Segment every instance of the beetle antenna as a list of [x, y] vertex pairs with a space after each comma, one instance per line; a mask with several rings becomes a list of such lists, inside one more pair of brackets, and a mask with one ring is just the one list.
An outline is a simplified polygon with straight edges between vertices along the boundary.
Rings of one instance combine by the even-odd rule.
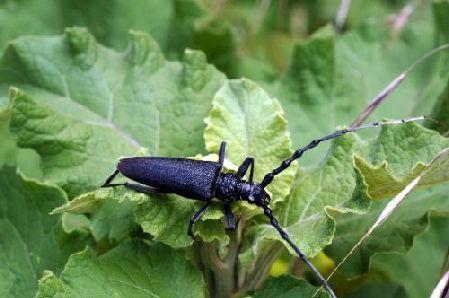
[[332, 289], [326, 280], [316, 268], [292, 241], [289, 236], [282, 228], [277, 220], [273, 215], [272, 210], [267, 206], [263, 205], [261, 206], [264, 210], [264, 214], [270, 219], [271, 224], [278, 232], [282, 238], [282, 239], [286, 241], [299, 257], [309, 268], [319, 280], [321, 284], [326, 290], [332, 298], [336, 298], [336, 296]]
[[347, 133], [354, 132], [363, 129], [375, 127], [392, 124], [402, 124], [407, 122], [411, 122], [425, 119], [425, 116], [418, 116], [420, 117], [415, 117], [398, 120], [390, 120], [378, 122], [372, 122], [358, 126], [345, 129], [339, 130], [333, 133], [318, 139], [313, 140], [306, 146], [301, 148], [294, 152], [292, 156], [282, 162], [280, 166], [276, 168], [271, 172], [265, 175], [260, 185], [264, 188], [272, 182], [275, 176], [279, 174], [290, 166], [293, 161], [300, 158], [303, 154], [305, 152], [316, 147], [320, 142], [330, 140], [343, 135]]

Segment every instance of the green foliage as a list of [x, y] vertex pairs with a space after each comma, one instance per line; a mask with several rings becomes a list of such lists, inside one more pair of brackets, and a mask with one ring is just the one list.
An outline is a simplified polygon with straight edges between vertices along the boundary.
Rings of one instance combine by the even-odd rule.
[[[253, 157], [257, 163], [254, 175], [255, 181], [261, 181], [264, 175], [292, 154], [287, 122], [284, 117], [282, 108], [277, 100], [271, 99], [265, 91], [249, 80], [231, 80], [224, 84], [214, 97], [209, 117], [205, 119], [206, 125], [204, 137], [206, 149], [210, 152], [218, 152], [221, 140], [226, 140], [229, 146], [227, 157], [235, 164], [241, 164], [246, 157]], [[275, 203], [284, 199], [294, 178], [295, 164], [290, 169], [281, 174], [268, 189], [271, 193]]]
[[[255, 297], [310, 297], [318, 290], [312, 278], [257, 207], [241, 201], [231, 207], [239, 222], [237, 231], [226, 231], [221, 204], [215, 201], [195, 226], [196, 244], [186, 233], [189, 219], [202, 203], [172, 194], [144, 195], [122, 188], [99, 188], [123, 156], [148, 155], [216, 160], [221, 140], [228, 141], [225, 171], [233, 172], [249, 155], [255, 159], [255, 183], [308, 141], [351, 124], [373, 98], [398, 75], [429, 50], [449, 41], [449, 1], [443, 0], [419, 4], [402, 30], [394, 29], [386, 20], [403, 7], [388, 1], [353, 1], [344, 34], [337, 33], [330, 23], [337, 9], [336, 2], [328, 1], [252, 1], [171, 0], [167, 1], [9, 1], [0, 4], [0, 134], [0, 239], [0, 295], [4, 297], [131, 297], [222, 297], [251, 295]], [[393, 297], [419, 297], [428, 295], [436, 283], [447, 247], [449, 160], [448, 119], [449, 55], [445, 51], [415, 67], [392, 95], [369, 116], [376, 120], [430, 114], [423, 126], [416, 123], [386, 126], [359, 134], [349, 134], [319, 145], [274, 179], [268, 190], [272, 197], [270, 208], [299, 248], [310, 258], [323, 251], [337, 264], [377, 218], [387, 203], [415, 178], [425, 172], [416, 190], [356, 251], [337, 272], [331, 283], [341, 297], [376, 297], [387, 292]], [[280, 255], [289, 275], [269, 279], [269, 268]], [[322, 289], [315, 297], [328, 297]]]
[[[97, 44], [88, 31], [78, 28], [70, 28], [62, 37], [29, 37], [21, 38], [7, 48], [1, 62], [1, 82], [21, 89], [11, 89], [11, 132], [16, 134], [19, 146], [36, 150], [41, 157], [45, 180], [60, 185], [72, 196], [91, 190], [112, 170], [114, 160], [123, 155], [131, 155], [142, 146], [149, 148], [151, 154], [175, 156], [182, 154], [193, 155], [203, 151], [202, 138], [202, 122], [209, 109], [206, 103], [218, 89], [223, 79], [223, 75], [207, 64], [204, 55], [198, 52], [187, 50], [182, 63], [166, 61], [155, 42], [147, 36], [140, 33], [132, 33], [132, 49], [125, 55], [113, 52]], [[191, 134], [185, 134], [179, 127], [179, 123], [190, 126]], [[39, 130], [34, 129], [35, 121], [42, 121]]]
[[[429, 217], [434, 213], [447, 216], [449, 212], [449, 204], [447, 198], [447, 193], [448, 189], [447, 185], [443, 185], [428, 191], [421, 191], [413, 195], [405, 201], [401, 207], [391, 216], [391, 220], [386, 221], [372, 236], [365, 241], [355, 255], [349, 259], [339, 272], [347, 277], [353, 277], [367, 272], [370, 268], [370, 258], [377, 253], [405, 252], [412, 246], [414, 237], [425, 232], [429, 224]], [[337, 220], [337, 231], [333, 241], [333, 245], [326, 250], [329, 255], [336, 259], [340, 259], [362, 235], [375, 220], [386, 203], [383, 201], [378, 201], [373, 206], [370, 212], [365, 215], [347, 215], [343, 216]]]
[[[449, 223], [447, 218], [437, 218], [432, 218], [430, 230], [423, 235], [417, 237], [411, 250], [405, 255], [395, 258], [394, 255], [378, 255], [374, 257], [372, 268], [385, 274], [394, 281], [399, 284], [403, 284], [407, 292], [408, 297], [417, 297], [430, 296], [435, 285], [439, 280], [441, 272], [441, 265], [444, 261], [447, 253], [447, 248], [449, 245], [449, 241], [446, 236], [449, 232]], [[398, 268], [406, 269], [401, 272], [397, 272]], [[427, 272], [423, 276], [422, 272]]]
[[[313, 287], [303, 280], [297, 280], [292, 277], [288, 276], [284, 276], [277, 278], [273, 278], [267, 281], [266, 288], [256, 293], [255, 298], [262, 298], [277, 297], [281, 298], [298, 297], [308, 297], [313, 295], [317, 290], [317, 288]], [[321, 290], [316, 297], [327, 297], [327, 295]]]
[[59, 278], [52, 272], [46, 271], [39, 283], [38, 297], [51, 297], [58, 296], [71, 297], [75, 296], [84, 297], [108, 297], [112, 296], [125, 297], [146, 297], [150, 296], [157, 297], [199, 297], [203, 295], [204, 283], [199, 272], [190, 264], [186, 261], [183, 253], [167, 249], [162, 244], [146, 244], [136, 241], [126, 242], [97, 258], [91, 250], [85, 250], [71, 256]]
[[0, 173], [0, 236], [2, 240], [0, 244], [0, 259], [3, 265], [0, 270], [1, 281], [0, 286], [0, 292], [3, 297], [32, 297], [37, 289], [37, 281], [41, 276], [43, 271], [47, 269], [60, 273], [71, 253], [76, 252], [89, 242], [84, 236], [76, 232], [70, 234], [62, 232], [61, 225], [61, 216], [48, 216], [49, 212], [56, 207], [66, 202], [66, 196], [60, 188], [44, 184], [25, 178], [12, 167], [3, 167]]

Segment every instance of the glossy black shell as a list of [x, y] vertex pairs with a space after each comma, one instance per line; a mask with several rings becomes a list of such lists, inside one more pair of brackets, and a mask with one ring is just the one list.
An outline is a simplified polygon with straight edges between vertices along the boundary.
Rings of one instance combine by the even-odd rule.
[[217, 162], [202, 161], [182, 158], [148, 157], [133, 157], [121, 159], [117, 168], [123, 175], [137, 182], [159, 189], [163, 192], [174, 193], [178, 194], [187, 198], [205, 201], [211, 200], [214, 196], [215, 183], [221, 170], [221, 165]]

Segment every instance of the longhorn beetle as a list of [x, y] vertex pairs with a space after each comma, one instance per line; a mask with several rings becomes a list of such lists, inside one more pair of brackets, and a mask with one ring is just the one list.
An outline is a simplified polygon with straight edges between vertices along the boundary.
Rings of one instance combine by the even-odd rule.
[[[195, 160], [184, 158], [150, 157], [138, 157], [124, 158], [119, 161], [116, 170], [101, 187], [109, 187], [124, 186], [137, 192], [149, 194], [162, 193], [175, 193], [190, 199], [206, 202], [190, 219], [187, 233], [193, 238], [192, 227], [199, 220], [209, 206], [214, 197], [223, 203], [223, 209], [229, 229], [235, 229], [236, 225], [235, 219], [230, 207], [231, 203], [235, 201], [244, 201], [262, 208], [265, 214], [269, 219], [271, 224], [302, 260], [318, 278], [331, 297], [336, 297], [328, 283], [308, 259], [291, 240], [288, 234], [284, 231], [268, 206], [271, 199], [265, 188], [273, 181], [274, 177], [289, 167], [294, 160], [298, 159], [307, 151], [316, 147], [320, 142], [329, 140], [357, 130], [389, 124], [397, 124], [424, 119], [420, 117], [380, 122], [372, 122], [356, 127], [344, 129], [312, 141], [306, 146], [295, 151], [292, 156], [282, 162], [280, 166], [276, 168], [271, 172], [265, 175], [261, 183], [253, 183], [254, 161], [253, 157], [247, 157], [239, 167], [235, 174], [221, 172], [225, 156], [226, 141], [221, 143], [218, 162]], [[118, 172], [138, 183], [127, 183], [117, 184], [111, 183]], [[243, 179], [249, 167], [248, 181]]]

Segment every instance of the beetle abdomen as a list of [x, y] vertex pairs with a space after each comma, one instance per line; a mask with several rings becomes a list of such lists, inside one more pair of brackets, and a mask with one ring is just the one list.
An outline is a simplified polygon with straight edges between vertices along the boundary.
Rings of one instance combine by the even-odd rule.
[[215, 182], [221, 170], [221, 165], [216, 162], [203, 161], [181, 158], [147, 157], [134, 157], [121, 159], [117, 167], [120, 172], [127, 177], [135, 181], [164, 191], [178, 194], [188, 198], [199, 200], [210, 200], [214, 195]]

